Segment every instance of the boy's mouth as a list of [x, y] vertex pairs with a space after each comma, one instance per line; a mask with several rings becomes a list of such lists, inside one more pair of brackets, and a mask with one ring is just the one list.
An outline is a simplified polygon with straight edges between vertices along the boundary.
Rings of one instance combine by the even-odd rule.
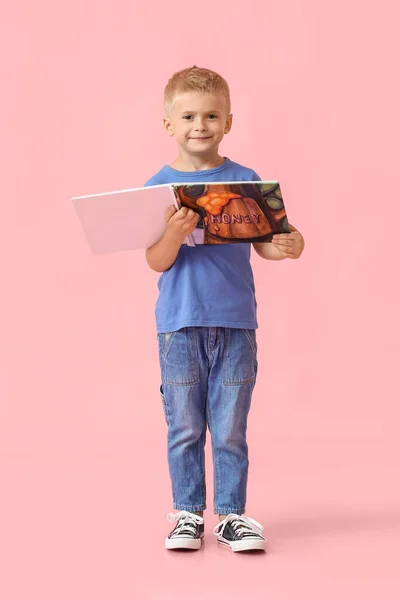
[[207, 137], [193, 137], [189, 139], [196, 140], [206, 140], [211, 139], [211, 136]]

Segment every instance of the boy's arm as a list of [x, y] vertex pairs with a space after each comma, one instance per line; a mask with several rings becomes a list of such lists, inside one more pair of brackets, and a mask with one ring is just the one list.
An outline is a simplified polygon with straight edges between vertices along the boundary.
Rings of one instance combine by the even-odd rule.
[[173, 206], [167, 209], [165, 217], [166, 225], [166, 229], [162, 238], [154, 245], [150, 248], [146, 250], [146, 260], [151, 269], [157, 272], [163, 272], [169, 269], [174, 263], [177, 257], [179, 250], [185, 239], [196, 227], [198, 220], [198, 214], [190, 209], [184, 207], [177, 211], [175, 207]]
[[278, 234], [274, 234], [270, 243], [253, 243], [253, 246], [256, 251], [262, 258], [270, 260], [281, 260], [287, 258], [296, 259], [300, 257], [304, 249], [305, 243], [302, 235], [294, 226], [289, 224], [290, 233]]
[[176, 259], [182, 242], [176, 240], [165, 232], [164, 236], [154, 245], [150, 248], [146, 250], [146, 259], [148, 264], [151, 269], [157, 272], [163, 272], [167, 270], [172, 266]]

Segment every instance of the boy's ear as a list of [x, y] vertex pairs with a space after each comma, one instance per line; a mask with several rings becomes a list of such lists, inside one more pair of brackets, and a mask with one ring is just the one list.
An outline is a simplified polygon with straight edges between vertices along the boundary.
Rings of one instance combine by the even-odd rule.
[[225, 128], [224, 133], [227, 134], [229, 133], [232, 127], [233, 114], [230, 114], [227, 119]]
[[164, 128], [168, 135], [172, 137], [174, 134], [174, 132], [172, 130], [171, 122], [169, 118], [168, 117], [164, 117], [163, 120]]

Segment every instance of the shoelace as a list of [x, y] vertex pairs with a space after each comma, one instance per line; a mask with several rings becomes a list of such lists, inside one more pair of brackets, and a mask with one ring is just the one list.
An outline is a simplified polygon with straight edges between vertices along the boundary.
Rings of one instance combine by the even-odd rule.
[[263, 526], [254, 519], [250, 517], [244, 516], [240, 516], [236, 514], [230, 514], [215, 527], [213, 531], [214, 535], [218, 536], [218, 535], [222, 536], [225, 528], [228, 523], [232, 523], [232, 526], [235, 532], [245, 534], [249, 534], [256, 533], [257, 535], [261, 535], [263, 531]]
[[187, 511], [181, 511], [177, 513], [170, 513], [166, 516], [170, 522], [174, 522], [179, 521], [178, 525], [176, 529], [176, 534], [187, 533], [193, 535], [195, 531], [196, 524], [200, 525], [204, 522], [202, 517], [198, 515], [191, 513]]

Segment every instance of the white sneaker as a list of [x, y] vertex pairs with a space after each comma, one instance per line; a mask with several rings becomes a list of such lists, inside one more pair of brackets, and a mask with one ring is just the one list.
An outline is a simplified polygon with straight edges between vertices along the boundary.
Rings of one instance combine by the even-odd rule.
[[168, 549], [188, 549], [195, 550], [200, 548], [202, 540], [204, 536], [204, 519], [200, 516], [187, 511], [181, 511], [177, 513], [168, 513], [168, 520], [171, 522], [177, 522], [175, 527], [168, 536], [165, 541], [165, 547]]
[[252, 518], [244, 516], [240, 516], [235, 514], [230, 514], [214, 528], [214, 535], [216, 535], [218, 542], [226, 546], [230, 547], [232, 551], [236, 551], [267, 550], [267, 540], [261, 535], [263, 531], [263, 526]]

